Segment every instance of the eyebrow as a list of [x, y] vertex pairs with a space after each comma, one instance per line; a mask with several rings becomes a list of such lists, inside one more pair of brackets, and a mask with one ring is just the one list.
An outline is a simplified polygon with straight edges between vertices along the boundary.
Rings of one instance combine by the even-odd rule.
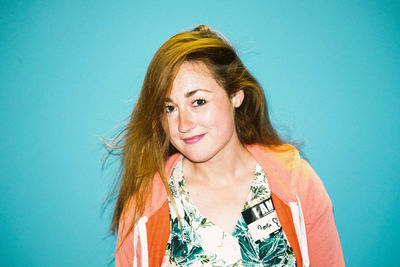
[[[211, 91], [206, 89], [196, 89], [185, 93], [184, 95], [186, 98], [189, 97], [193, 96], [195, 94], [199, 91], [203, 91], [206, 92], [211, 93]], [[169, 98], [165, 98], [165, 100], [163, 101], [168, 102], [174, 102]]]
[[189, 97], [193, 95], [199, 91], [203, 91], [206, 92], [211, 93], [211, 91], [206, 89], [195, 89], [197, 90], [193, 90], [185, 93], [184, 95], [185, 97]]

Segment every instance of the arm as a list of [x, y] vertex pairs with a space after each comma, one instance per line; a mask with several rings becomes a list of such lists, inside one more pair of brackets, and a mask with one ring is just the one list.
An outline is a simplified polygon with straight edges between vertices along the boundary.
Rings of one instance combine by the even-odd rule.
[[130, 226], [132, 222], [133, 214], [129, 214], [128, 212], [124, 212], [119, 221], [117, 237], [117, 246], [115, 257], [115, 267], [133, 266], [134, 250], [134, 235], [133, 231], [130, 232], [124, 241], [123, 240], [129, 230]]
[[321, 266], [325, 267], [330, 266], [345, 266], [342, 250], [339, 238], [334, 219], [332, 204], [328, 194], [322, 182], [316, 173], [306, 161], [302, 160], [300, 172], [298, 191], [304, 216], [307, 236], [307, 241], [309, 254], [310, 264], [312, 267], [317, 266]]
[[[160, 266], [163, 262], [170, 231], [169, 210], [168, 202], [167, 199], [158, 211], [151, 216], [147, 221], [144, 226], [146, 229], [146, 235], [142, 241], [143, 236], [139, 236], [136, 249], [137, 261], [137, 266], [141, 266], [141, 259], [142, 253], [147, 258], [148, 256], [148, 263], [150, 267], [155, 266]], [[134, 231], [131, 230], [124, 242], [123, 239], [128, 231], [132, 222], [133, 214], [126, 211], [121, 217], [118, 228], [117, 249], [115, 260], [115, 266], [118, 267], [133, 266], [135, 244], [134, 235]], [[147, 249], [144, 247], [142, 252], [141, 241], [145, 242], [147, 245]]]

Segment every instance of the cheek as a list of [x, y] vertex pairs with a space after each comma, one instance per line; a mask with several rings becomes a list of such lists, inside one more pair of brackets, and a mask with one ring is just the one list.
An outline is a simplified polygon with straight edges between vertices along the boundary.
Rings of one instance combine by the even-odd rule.
[[164, 131], [168, 138], [170, 138], [171, 134], [171, 126], [167, 117], [163, 117], [161, 121], [161, 124]]
[[227, 129], [225, 130], [230, 130], [234, 125], [234, 109], [227, 105], [222, 105], [220, 106], [216, 106], [211, 110], [204, 116], [203, 115], [202, 120], [208, 122], [209, 126], [210, 125], [216, 126], [222, 130]]
[[169, 140], [170, 144], [172, 144], [178, 150], [177, 145], [174, 138], [173, 126], [172, 121], [170, 118], [165, 117], [161, 120], [161, 124], [163, 129]]
[[164, 116], [163, 117], [162, 116], [160, 120], [161, 124], [161, 125], [165, 133], [168, 134], [169, 130], [167, 118]]
[[161, 120], [162, 126], [162, 127], [164, 131], [170, 139], [172, 139], [174, 135], [175, 124], [173, 119], [167, 116], [166, 116]]

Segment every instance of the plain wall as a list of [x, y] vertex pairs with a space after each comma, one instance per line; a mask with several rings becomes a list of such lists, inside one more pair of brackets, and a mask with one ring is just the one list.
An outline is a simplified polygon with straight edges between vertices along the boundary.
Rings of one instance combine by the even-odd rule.
[[394, 266], [398, 262], [399, 234], [400, 108], [400, 2], [394, 1], [203, 1], [0, 1], [0, 8], [0, 247], [0, 266], [105, 266], [112, 263], [115, 239], [108, 231], [112, 205], [102, 213], [102, 204], [115, 177], [116, 163], [102, 171], [101, 159], [104, 153], [101, 138], [110, 136], [123, 126], [135, 103], [148, 65], [157, 48], [173, 34], [199, 24], [207, 24], [225, 34], [238, 50], [244, 62], [260, 82], [266, 93], [273, 121], [282, 136], [303, 143], [301, 147], [324, 183], [331, 197], [347, 266]]

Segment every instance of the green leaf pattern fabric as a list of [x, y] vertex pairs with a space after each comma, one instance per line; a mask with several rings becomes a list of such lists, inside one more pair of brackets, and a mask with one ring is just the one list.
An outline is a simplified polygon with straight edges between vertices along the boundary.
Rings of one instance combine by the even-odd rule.
[[[202, 215], [194, 205], [185, 184], [184, 176], [182, 170], [182, 160], [180, 160], [175, 167], [171, 175], [169, 183], [176, 205], [176, 210], [169, 199], [169, 204], [171, 227], [170, 237], [168, 242], [165, 256], [167, 256], [171, 265], [180, 266], [271, 266], [296, 266], [296, 261], [294, 253], [282, 229], [277, 233], [256, 243], [251, 236], [248, 227], [242, 215], [236, 225], [232, 235], [226, 232]], [[242, 210], [245, 210], [258, 204], [272, 196], [269, 187], [266, 175], [258, 163], [256, 169], [248, 198]]]

